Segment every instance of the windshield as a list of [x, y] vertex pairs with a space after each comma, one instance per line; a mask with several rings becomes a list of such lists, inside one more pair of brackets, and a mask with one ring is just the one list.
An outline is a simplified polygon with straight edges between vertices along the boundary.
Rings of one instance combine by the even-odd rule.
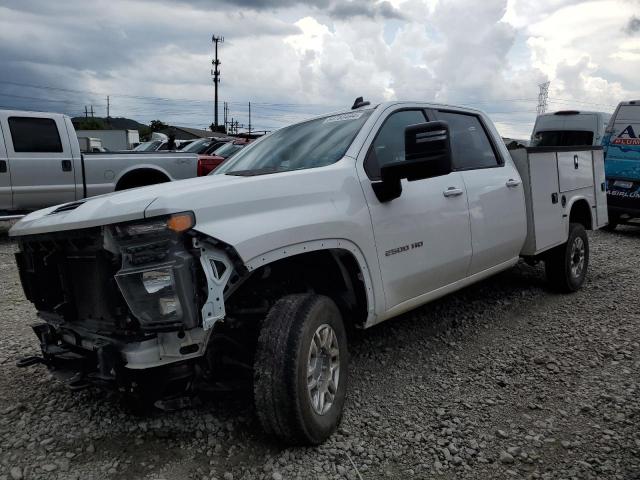
[[190, 143], [180, 148], [180, 152], [199, 153], [204, 151], [211, 144], [212, 140], [207, 138], [204, 138]]
[[542, 131], [536, 133], [530, 146], [539, 147], [572, 146], [588, 146], [592, 145], [593, 139], [593, 131], [578, 131], [560, 130], [558, 131]]
[[213, 155], [222, 156], [220, 157], [226, 158], [237, 151], [241, 149], [244, 145], [244, 144], [227, 143], [214, 151]]
[[248, 175], [306, 169], [325, 166], [335, 163], [342, 158], [362, 126], [373, 110], [363, 110], [325, 117], [289, 126], [278, 130], [261, 140], [254, 146], [240, 152], [231, 160], [221, 166], [216, 173], [243, 175]]
[[162, 142], [158, 141], [149, 141], [151, 142], [146, 142], [142, 143], [136, 147], [135, 146], [134, 151], [155, 151]]

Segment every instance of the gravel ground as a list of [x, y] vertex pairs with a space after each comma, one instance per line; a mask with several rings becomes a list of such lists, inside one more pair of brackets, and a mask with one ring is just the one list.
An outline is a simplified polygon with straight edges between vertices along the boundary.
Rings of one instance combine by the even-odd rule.
[[39, 352], [37, 342], [28, 325], [36, 320], [34, 308], [24, 299], [13, 260], [14, 245], [6, 237], [6, 226], [0, 226], [0, 287], [1, 291], [0, 344], [0, 479], [266, 479], [545, 478], [593, 478], [640, 479], [640, 407], [637, 400], [640, 368], [640, 316], [637, 309], [640, 229], [624, 226], [615, 233], [598, 232], [591, 235], [592, 262], [586, 288], [570, 296], [556, 295], [546, 290], [542, 269], [524, 265], [358, 335], [351, 342], [351, 382], [344, 419], [338, 433], [319, 448], [288, 449], [274, 443], [260, 432], [249, 398], [228, 397], [203, 401], [199, 406], [145, 418], [132, 417], [111, 396], [94, 390], [71, 394], [40, 365], [20, 370], [13, 365], [18, 357]]

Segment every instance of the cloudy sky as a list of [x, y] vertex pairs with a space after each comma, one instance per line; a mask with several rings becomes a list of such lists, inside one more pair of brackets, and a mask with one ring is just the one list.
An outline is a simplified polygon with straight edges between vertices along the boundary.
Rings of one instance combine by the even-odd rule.
[[620, 100], [640, 98], [640, 0], [383, 0], [64, 0], [0, 0], [0, 107], [59, 111], [74, 115], [83, 114], [85, 105], [93, 105], [97, 116], [106, 114], [106, 95], [110, 97], [111, 115], [131, 117], [147, 124], [152, 118], [183, 126], [205, 127], [213, 118], [213, 88], [211, 79], [212, 33], [226, 37], [220, 49], [221, 69], [220, 101], [229, 101], [231, 117], [247, 124], [247, 102], [251, 101], [253, 128], [273, 129], [313, 114], [348, 107], [358, 95], [375, 102], [391, 99], [414, 99], [476, 106], [489, 112], [503, 135], [528, 138], [535, 116], [539, 83], [550, 80], [549, 110], [572, 108], [611, 111]]

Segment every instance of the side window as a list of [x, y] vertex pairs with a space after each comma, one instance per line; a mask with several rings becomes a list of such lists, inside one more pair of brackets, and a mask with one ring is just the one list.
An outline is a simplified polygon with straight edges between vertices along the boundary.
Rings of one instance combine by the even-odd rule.
[[394, 113], [388, 117], [378, 132], [376, 137], [370, 148], [364, 163], [364, 167], [369, 178], [376, 179], [380, 177], [380, 168], [386, 164], [399, 161], [404, 161], [405, 157], [404, 134], [406, 126], [424, 123], [426, 119], [422, 110], [406, 110]]
[[8, 121], [15, 152], [24, 152], [41, 153], [45, 152], [54, 153], [59, 153], [63, 151], [62, 145], [58, 129], [54, 120], [47, 118], [15, 117], [10, 117]]
[[456, 170], [464, 170], [499, 166], [499, 162], [489, 139], [478, 117], [474, 115], [450, 112], [438, 111], [437, 115], [439, 119], [448, 122], [450, 130], [451, 146], [453, 159], [453, 165]]

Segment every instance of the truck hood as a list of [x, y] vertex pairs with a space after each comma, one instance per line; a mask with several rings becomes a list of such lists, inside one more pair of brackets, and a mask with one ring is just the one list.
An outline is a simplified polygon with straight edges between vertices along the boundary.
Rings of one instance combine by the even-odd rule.
[[155, 200], [162, 195], [173, 194], [189, 195], [204, 190], [216, 189], [215, 185], [232, 183], [238, 178], [219, 175], [184, 180], [175, 182], [159, 184], [103, 195], [51, 207], [34, 212], [28, 215], [15, 224], [9, 232], [11, 236], [18, 236], [95, 227], [121, 222], [141, 219], [145, 218], [145, 209]]
[[[301, 252], [308, 248], [323, 248], [326, 240], [335, 248], [349, 244], [352, 250], [364, 247], [363, 255], [375, 257], [376, 253], [372, 235], [370, 214], [352, 157], [347, 157], [330, 166], [253, 176], [238, 176], [221, 174], [167, 183], [91, 198], [87, 200], [35, 212], [17, 223], [9, 233], [14, 236], [87, 228], [187, 211], [195, 213], [194, 230], [232, 246], [243, 261], [249, 262], [257, 258], [265, 260], [268, 252], [275, 252], [274, 256], [287, 255], [286, 246], [298, 246]], [[318, 242], [310, 246], [306, 242]]]

